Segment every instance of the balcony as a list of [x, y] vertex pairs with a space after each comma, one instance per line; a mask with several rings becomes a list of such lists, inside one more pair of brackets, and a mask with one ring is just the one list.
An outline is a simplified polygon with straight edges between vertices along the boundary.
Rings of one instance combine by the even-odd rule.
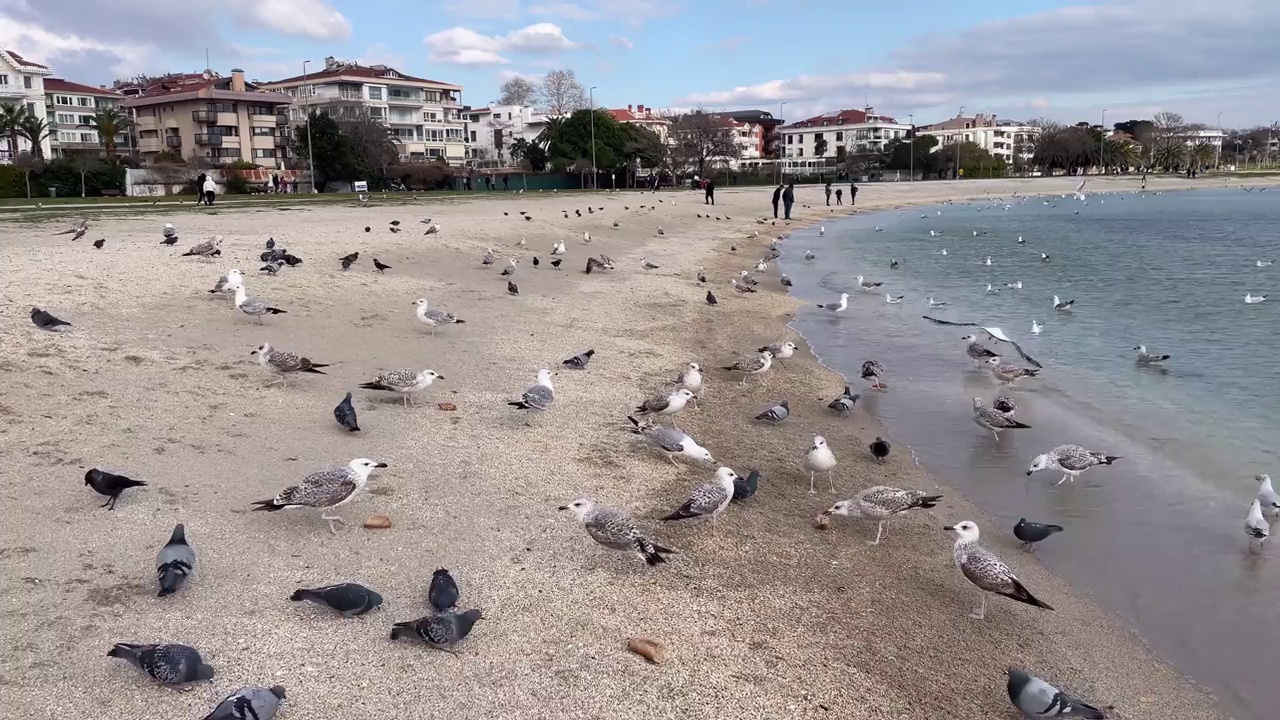
[[216, 111], [202, 110], [192, 111], [192, 118], [194, 122], [205, 123], [212, 123], [216, 122], [218, 113]]
[[223, 144], [223, 135], [207, 134], [198, 134], [194, 136], [196, 145], [219, 146]]
[[386, 101], [390, 104], [413, 105], [419, 105], [423, 104], [423, 99], [421, 95], [415, 94], [405, 94], [389, 93], [386, 97]]
[[273, 145], [276, 147], [290, 147], [292, 138], [285, 136], [280, 136], [278, 135], [273, 137]]
[[278, 127], [282, 126], [286, 126], [290, 124], [289, 115], [285, 113], [279, 113], [281, 114], [276, 114], [275, 119], [276, 124]]
[[182, 137], [175, 135], [165, 136], [165, 143], [168, 148], [182, 148]]
[[25, 97], [30, 91], [26, 90], [22, 85], [4, 84], [0, 86], [0, 97]]

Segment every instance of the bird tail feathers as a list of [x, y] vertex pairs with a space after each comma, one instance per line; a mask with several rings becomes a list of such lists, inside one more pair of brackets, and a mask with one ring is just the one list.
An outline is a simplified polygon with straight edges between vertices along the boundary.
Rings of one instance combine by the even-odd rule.
[[267, 500], [257, 501], [252, 503], [254, 511], [262, 511], [273, 512], [285, 509], [287, 506], [277, 504], [275, 498]]
[[382, 390], [389, 391], [393, 389], [376, 381], [374, 381], [359, 384], [359, 388], [373, 390]]
[[916, 507], [927, 509], [931, 509], [935, 507], [938, 501], [942, 499], [944, 495], [925, 495], [916, 499]]

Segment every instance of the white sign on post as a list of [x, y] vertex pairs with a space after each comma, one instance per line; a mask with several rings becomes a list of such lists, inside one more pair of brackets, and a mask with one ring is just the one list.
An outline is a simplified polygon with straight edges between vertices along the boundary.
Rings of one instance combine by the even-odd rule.
[[354, 181], [353, 184], [353, 192], [368, 192], [368, 185], [367, 181]]

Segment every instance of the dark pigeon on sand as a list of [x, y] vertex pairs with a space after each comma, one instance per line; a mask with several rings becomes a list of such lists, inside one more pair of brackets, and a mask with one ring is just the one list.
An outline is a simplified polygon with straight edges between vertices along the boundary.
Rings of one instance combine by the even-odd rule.
[[705, 298], [706, 303], [713, 306], [719, 304], [716, 297], [709, 289]]
[[562, 361], [562, 365], [567, 368], [574, 369], [586, 369], [595, 352], [593, 348], [570, 358]]
[[295, 602], [306, 601], [328, 607], [347, 618], [362, 615], [380, 606], [384, 599], [376, 591], [356, 583], [343, 583], [311, 589], [303, 588], [297, 590], [290, 596], [290, 600]]
[[270, 688], [259, 686], [248, 686], [239, 688], [220, 702], [218, 706], [202, 720], [273, 720], [279, 709], [280, 704], [286, 697], [285, 687], [277, 685]]
[[108, 651], [107, 656], [126, 660], [161, 683], [168, 685], [175, 685], [204, 680], [212, 680], [215, 674], [214, 668], [204, 662], [196, 648], [181, 644], [145, 644], [117, 643]]
[[92, 487], [97, 493], [110, 498], [107, 502], [100, 506], [113, 510], [120, 495], [125, 489], [148, 485], [143, 481], [137, 481], [122, 475], [118, 475], [93, 468], [86, 472], [84, 485]]
[[518, 295], [519, 291], [518, 287], [513, 281], [507, 281], [507, 290], [509, 294], [514, 295]]
[[163, 597], [175, 593], [195, 569], [196, 557], [195, 552], [185, 538], [185, 529], [183, 524], [176, 524], [169, 540], [158, 553], [156, 560], [159, 589], [158, 597]]
[[396, 623], [392, 628], [390, 636], [393, 641], [403, 637], [416, 636], [432, 648], [453, 652], [453, 646], [468, 636], [476, 622], [483, 618], [480, 609], [474, 609], [459, 613], [450, 611], [436, 613], [408, 622]]
[[891, 446], [889, 442], [877, 436], [874, 441], [868, 446], [871, 453], [879, 462], [883, 462], [886, 457], [890, 454]]
[[434, 571], [428, 594], [429, 605], [439, 612], [445, 612], [455, 607], [460, 595], [458, 585], [447, 568], [439, 568]]
[[385, 270], [392, 269], [392, 266], [382, 263], [376, 258], [373, 259], [373, 264], [376, 270], [380, 273], [385, 273]]
[[43, 310], [33, 307], [31, 310], [31, 321], [39, 328], [45, 330], [54, 330], [60, 326], [71, 326], [71, 323], [62, 320]]
[[352, 392], [347, 392], [344, 398], [334, 409], [334, 415], [339, 425], [351, 432], [355, 432], [360, 431], [358, 424], [356, 412], [352, 402]]
[[748, 499], [754, 496], [758, 489], [758, 485], [761, 475], [758, 470], [751, 469], [745, 478], [740, 475], [734, 479], [734, 491], [732, 500], [738, 501]]
[[93, 242], [93, 246], [97, 249], [102, 249], [105, 243], [105, 239], [103, 238], [97, 240]]
[[1106, 720], [1107, 717], [1103, 710], [1082, 701], [1062, 691], [1043, 680], [1015, 667], [1009, 667], [1008, 672], [1007, 690], [1010, 701], [1026, 718], [1081, 718], [1087, 720]]
[[1022, 517], [1015, 526], [1013, 530], [1015, 537], [1021, 541], [1024, 549], [1030, 550], [1033, 544], [1044, 540], [1056, 533], [1064, 531], [1063, 526], [1028, 521]]

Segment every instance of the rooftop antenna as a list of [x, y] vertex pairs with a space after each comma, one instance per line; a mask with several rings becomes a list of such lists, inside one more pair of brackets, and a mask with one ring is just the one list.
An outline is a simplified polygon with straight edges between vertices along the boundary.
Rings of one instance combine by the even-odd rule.
[[206, 70], [207, 70], [211, 69], [208, 49], [206, 46], [205, 50], [206, 60]]

